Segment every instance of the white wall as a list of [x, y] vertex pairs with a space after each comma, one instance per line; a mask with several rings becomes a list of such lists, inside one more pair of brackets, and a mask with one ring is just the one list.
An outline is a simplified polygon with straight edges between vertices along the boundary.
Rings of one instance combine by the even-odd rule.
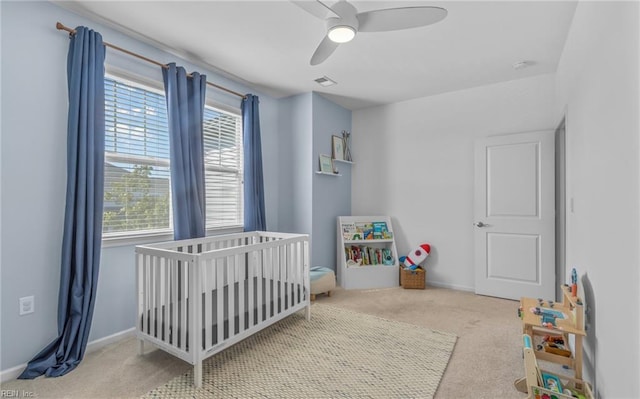
[[568, 213], [568, 257], [567, 268], [576, 267], [581, 277], [581, 291], [590, 310], [590, 315], [585, 364], [589, 380], [593, 382], [600, 398], [640, 398], [640, 311], [640, 264], [639, 129], [639, 33], [640, 8], [638, 2], [581, 2], [577, 8], [557, 73], [557, 115], [567, 112], [567, 198], [573, 198], [574, 210]]
[[409, 252], [415, 245], [426, 242], [432, 245], [432, 253], [427, 262], [427, 282], [431, 284], [472, 291], [474, 287], [473, 230], [473, 147], [474, 139], [491, 135], [550, 129], [554, 129], [557, 123], [553, 115], [555, 75], [543, 75], [535, 77], [454, 92], [356, 111], [353, 115], [353, 158], [355, 162], [352, 178], [352, 211], [353, 215], [382, 214], [391, 215], [400, 256]]

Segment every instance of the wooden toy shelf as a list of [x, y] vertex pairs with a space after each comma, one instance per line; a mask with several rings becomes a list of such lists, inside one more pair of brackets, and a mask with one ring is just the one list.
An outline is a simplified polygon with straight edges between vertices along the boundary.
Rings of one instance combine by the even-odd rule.
[[[567, 366], [574, 371], [573, 379], [580, 382], [582, 378], [583, 348], [583, 339], [586, 335], [584, 327], [584, 311], [583, 304], [580, 298], [571, 294], [570, 286], [562, 285], [563, 298], [561, 303], [557, 303], [531, 298], [522, 297], [520, 303], [524, 334], [530, 336], [533, 342], [535, 337], [548, 336], [561, 336], [568, 348], [570, 335], [574, 337], [574, 347], [569, 357], [537, 349], [535, 344], [531, 345], [536, 359], [547, 361]], [[553, 313], [563, 316], [555, 318], [555, 325], [543, 325], [543, 316], [532, 312], [531, 308], [539, 308], [546, 312]], [[516, 380], [516, 388], [521, 389], [518, 385]]]
[[544, 380], [545, 376], [554, 374], [539, 368], [537, 362], [535, 352], [533, 348], [532, 339], [528, 334], [523, 334], [523, 355], [525, 366], [525, 377], [515, 381], [515, 385], [517, 389], [524, 393], [528, 393], [527, 399], [556, 398], [557, 399], [572, 399], [576, 397], [583, 399], [594, 399], [590, 383], [564, 375], [557, 376], [562, 387], [562, 393], [553, 390], [545, 387]]

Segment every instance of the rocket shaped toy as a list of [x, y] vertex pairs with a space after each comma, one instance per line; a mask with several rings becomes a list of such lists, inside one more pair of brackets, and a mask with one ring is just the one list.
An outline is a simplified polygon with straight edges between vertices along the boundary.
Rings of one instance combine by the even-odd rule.
[[414, 270], [427, 258], [429, 254], [431, 249], [429, 244], [422, 244], [419, 246], [405, 257], [403, 263], [406, 269]]

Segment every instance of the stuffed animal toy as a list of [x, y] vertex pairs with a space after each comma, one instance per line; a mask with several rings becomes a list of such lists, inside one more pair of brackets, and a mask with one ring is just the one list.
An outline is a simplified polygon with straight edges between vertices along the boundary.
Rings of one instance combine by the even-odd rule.
[[417, 269], [420, 264], [427, 258], [430, 253], [431, 249], [430, 245], [425, 243], [419, 246], [405, 257], [399, 259], [403, 264], [405, 269], [413, 270]]

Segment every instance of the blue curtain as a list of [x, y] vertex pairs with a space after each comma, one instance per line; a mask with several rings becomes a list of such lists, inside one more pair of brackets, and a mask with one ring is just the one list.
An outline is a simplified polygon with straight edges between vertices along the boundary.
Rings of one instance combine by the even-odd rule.
[[260, 126], [259, 111], [259, 97], [248, 93], [242, 101], [243, 135], [244, 165], [244, 227], [245, 231], [266, 231], [266, 226], [262, 159]]
[[173, 207], [174, 239], [178, 240], [205, 236], [205, 193], [204, 170], [203, 131], [203, 118], [206, 87], [206, 76], [195, 72], [188, 77], [184, 67], [176, 67], [175, 63], [170, 63], [167, 68], [163, 68], [163, 76], [167, 105], [170, 141], [171, 184]]
[[67, 64], [69, 108], [68, 112], [67, 151], [67, 184], [58, 309], [58, 337], [31, 360], [19, 378], [32, 379], [44, 374], [51, 377], [61, 376], [73, 370], [80, 362], [84, 355], [90, 330], [96, 295], [101, 247], [104, 179], [104, 64], [105, 50], [100, 34], [84, 27], [78, 27], [71, 39]]

